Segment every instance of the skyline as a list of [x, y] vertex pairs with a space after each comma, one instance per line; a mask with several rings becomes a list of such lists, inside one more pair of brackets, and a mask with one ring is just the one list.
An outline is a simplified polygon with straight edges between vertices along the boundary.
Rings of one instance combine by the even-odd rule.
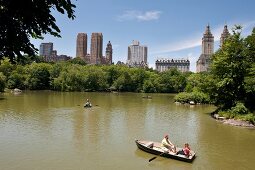
[[[255, 25], [255, 13], [252, 8], [255, 4], [255, 2], [248, 0], [244, 2], [237, 1], [230, 3], [224, 2], [217, 0], [213, 2], [198, 0], [189, 1], [181, 0], [179, 1], [175, 0], [168, 2], [164, 0], [160, 0], [156, 2], [149, 2], [145, 0], [122, 2], [117, 0], [110, 0], [106, 2], [102, 2], [98, 0], [91, 2], [86, 0], [84, 1], [72, 1], [76, 5], [75, 12], [76, 17], [73, 21], [64, 16], [53, 11], [55, 18], [60, 29], [62, 38], [57, 38], [47, 34], [43, 40], [32, 40], [32, 42], [38, 50], [41, 42], [53, 42], [58, 54], [64, 54], [75, 57], [76, 53], [76, 37], [78, 33], [86, 33], [90, 36], [92, 32], [100, 32], [104, 35], [103, 48], [104, 52], [108, 41], [111, 41], [113, 46], [113, 62], [121, 61], [126, 63], [128, 54], [128, 47], [134, 40], [138, 40], [142, 44], [148, 46], [148, 59], [149, 67], [155, 68], [155, 61], [159, 58], [190, 59], [190, 70], [195, 72], [196, 68], [196, 62], [201, 53], [202, 37], [206, 27], [209, 23], [215, 42], [214, 51], [218, 50], [220, 35], [223, 30], [225, 24], [227, 24], [230, 32], [232, 27], [236, 24], [241, 24], [243, 27], [243, 37], [251, 33], [252, 29]], [[87, 43], [90, 44], [89, 38]]]

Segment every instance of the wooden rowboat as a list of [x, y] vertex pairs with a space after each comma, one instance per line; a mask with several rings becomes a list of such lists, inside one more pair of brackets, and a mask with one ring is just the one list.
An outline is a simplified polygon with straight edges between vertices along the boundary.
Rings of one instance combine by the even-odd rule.
[[141, 98], [152, 99], [152, 97], [150, 96], [144, 96]]
[[[188, 157], [184, 155], [180, 154], [176, 155], [178, 154], [172, 152], [168, 152], [168, 150], [164, 147], [161, 146], [161, 143], [157, 142], [142, 140], [135, 140], [137, 147], [142, 150], [146, 152], [154, 154], [160, 156], [168, 158], [170, 158], [182, 161], [188, 162], [192, 162], [195, 158], [195, 152], [193, 151], [191, 151], [191, 156]], [[177, 147], [176, 150], [178, 151], [182, 149]]]

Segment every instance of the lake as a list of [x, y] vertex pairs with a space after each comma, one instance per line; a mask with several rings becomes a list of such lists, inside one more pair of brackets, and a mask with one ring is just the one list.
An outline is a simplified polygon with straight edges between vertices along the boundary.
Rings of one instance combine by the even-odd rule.
[[[255, 149], [255, 133], [254, 129], [238, 127], [223, 124], [211, 118], [210, 113], [216, 109], [211, 105], [199, 105], [195, 106], [174, 104], [174, 94], [153, 94], [131, 93], [65, 92], [39, 91], [25, 91], [19, 94], [5, 93], [0, 95], [0, 170], [98, 170], [129, 169], [136, 170], [145, 169], [149, 170], [168, 169], [180, 170], [191, 169], [227, 169], [254, 169], [255, 165], [254, 157]], [[140, 151], [135, 144], [135, 139], [143, 139], [157, 141], [161, 141], [165, 134], [169, 134], [171, 141], [178, 146], [182, 146], [186, 141], [197, 154], [192, 164], [176, 160], [159, 157], [151, 162], [147, 161], [155, 155]], [[92, 102], [93, 108], [84, 108], [83, 105], [87, 98]], [[151, 99], [141, 98], [149, 94]]]

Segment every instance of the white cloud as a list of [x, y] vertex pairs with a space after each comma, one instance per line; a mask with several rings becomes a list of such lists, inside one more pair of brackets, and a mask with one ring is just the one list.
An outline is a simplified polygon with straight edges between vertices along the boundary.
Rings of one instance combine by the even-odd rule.
[[131, 11], [126, 11], [121, 15], [117, 17], [117, 20], [120, 21], [130, 20], [145, 21], [158, 20], [160, 18], [160, 14], [163, 12], [154, 10], [153, 11], [149, 11], [141, 12], [143, 11], [129, 10]]
[[[152, 51], [153, 54], [158, 54], [174, 52], [188, 49], [196, 47], [201, 46], [202, 42], [202, 37], [204, 32], [199, 32], [201, 33], [195, 33], [194, 35], [190, 36], [192, 38], [187, 38], [183, 40], [181, 40], [177, 42], [172, 42], [166, 45], [159, 46], [157, 49]], [[211, 31], [214, 36], [214, 40], [217, 41], [220, 39], [220, 36], [222, 32], [224, 26], [220, 26], [215, 29], [212, 29], [211, 27]]]
[[[191, 38], [186, 39], [178, 41], [179, 42], [172, 42], [166, 45], [163, 45], [156, 48], [158, 49], [152, 49], [151, 54], [160, 54], [174, 52], [188, 49], [196, 47], [201, 46], [202, 42], [202, 39], [201, 41], [204, 32], [199, 32], [201, 33], [195, 33], [194, 35], [190, 36]], [[214, 41], [216, 42], [220, 40], [221, 32], [222, 34], [223, 30], [225, 24], [221, 25], [220, 25], [215, 28], [210, 27], [212, 33], [214, 37]], [[243, 31], [241, 32], [246, 35], [248, 31], [251, 31], [252, 27], [254, 27], [255, 23], [255, 21], [250, 21], [248, 22], [240, 23], [243, 27]], [[231, 33], [231, 28], [235, 25], [231, 23], [226, 25], [228, 25], [229, 32]], [[250, 32], [248, 33], [250, 34]]]
[[163, 45], [157, 48], [157, 50], [152, 50], [151, 53], [154, 54], [160, 54], [173, 52], [178, 51], [184, 50], [190, 48], [196, 47], [200, 45], [201, 45], [201, 37], [196, 37], [192, 39], [190, 39], [182, 40], [178, 42], [174, 42], [166, 45]]
[[187, 55], [190, 62], [190, 71], [195, 72], [196, 70], [196, 62], [198, 57], [192, 53], [190, 53]]
[[148, 11], [143, 14], [138, 15], [137, 18], [139, 20], [144, 21], [155, 20], [159, 19], [161, 12], [159, 11]]
[[149, 63], [149, 66], [147, 67], [155, 69], [155, 63]]

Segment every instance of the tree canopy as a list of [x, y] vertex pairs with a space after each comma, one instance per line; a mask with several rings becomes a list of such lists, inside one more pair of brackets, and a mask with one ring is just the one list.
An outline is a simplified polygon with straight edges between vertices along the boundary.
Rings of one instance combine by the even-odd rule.
[[68, 18], [73, 19], [75, 18], [74, 11], [75, 5], [69, 0], [18, 0], [0, 0], [0, 58], [1, 60], [4, 56], [10, 58], [11, 62], [19, 61], [24, 59], [22, 54], [27, 54], [31, 56], [35, 55], [35, 52], [38, 51], [30, 41], [31, 38], [42, 39], [44, 34], [50, 34], [57, 37], [60, 37], [60, 30], [56, 24], [56, 20], [52, 14], [53, 11], [57, 11], [63, 14], [67, 14]]
[[215, 87], [211, 92], [211, 97], [215, 100], [215, 104], [220, 107], [224, 109], [229, 109], [235, 106], [239, 102], [246, 104], [246, 106], [250, 107], [252, 98], [254, 99], [254, 74], [254, 65], [252, 65], [255, 61], [254, 48], [255, 50], [255, 36], [255, 28], [252, 34], [246, 38], [241, 38], [241, 28], [236, 26], [233, 30], [233, 34], [229, 37], [220, 49], [213, 55], [211, 67], [212, 75], [216, 82]]

